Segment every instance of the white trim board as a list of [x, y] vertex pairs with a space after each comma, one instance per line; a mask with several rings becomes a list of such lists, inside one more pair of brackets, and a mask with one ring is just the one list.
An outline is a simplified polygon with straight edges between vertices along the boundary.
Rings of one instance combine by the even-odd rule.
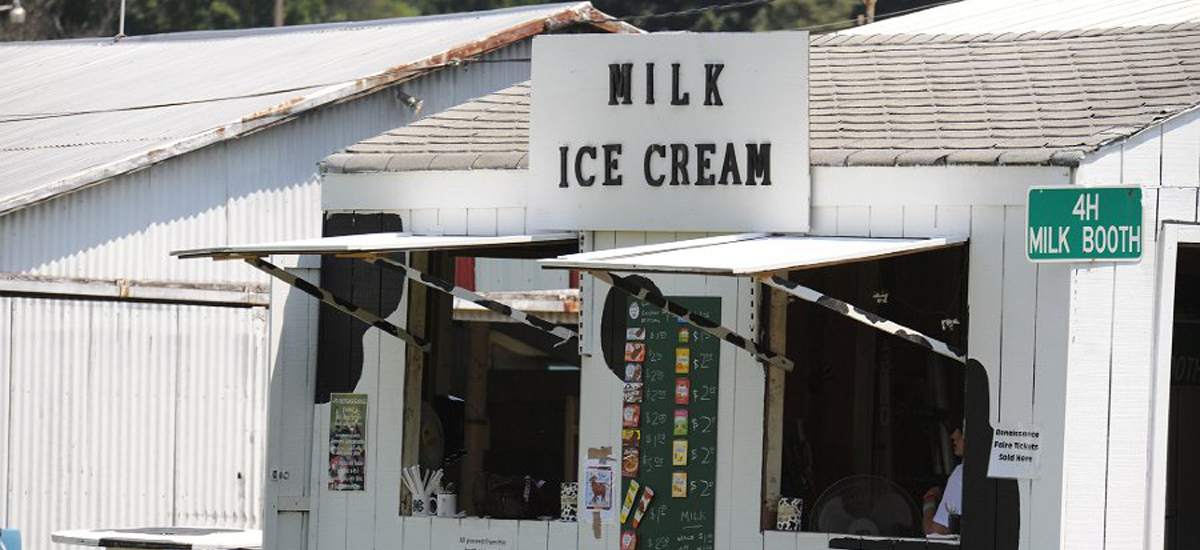
[[1149, 456], [1146, 477], [1147, 492], [1145, 549], [1162, 549], [1165, 538], [1165, 520], [1167, 461], [1167, 447], [1169, 430], [1171, 353], [1173, 341], [1174, 308], [1178, 246], [1182, 243], [1200, 243], [1200, 224], [1167, 222], [1163, 224], [1159, 237], [1159, 269], [1157, 281], [1152, 397], [1153, 405], [1148, 428], [1150, 435], [1148, 449]]
[[456, 170], [452, 171], [419, 171], [376, 173], [326, 173], [322, 175], [321, 192], [321, 203], [324, 211], [387, 211], [436, 208], [489, 208], [526, 207], [530, 176], [529, 170]]
[[813, 167], [813, 187], [811, 203], [813, 207], [850, 206], [878, 207], [900, 205], [928, 205], [1013, 206], [1026, 204], [1026, 190], [1032, 185], [1071, 185], [1071, 169], [1067, 167], [1047, 166], [996, 166], [892, 167], [819, 167]]

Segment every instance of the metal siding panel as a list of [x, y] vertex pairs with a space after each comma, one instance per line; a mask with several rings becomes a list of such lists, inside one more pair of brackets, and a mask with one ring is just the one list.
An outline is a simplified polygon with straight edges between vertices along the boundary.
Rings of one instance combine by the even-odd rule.
[[[0, 298], [0, 312], [12, 307], [11, 342], [7, 330], [0, 330], [6, 356], [11, 352], [11, 411], [5, 415], [12, 431], [7, 441], [20, 442], [6, 451], [8, 489], [6, 525], [20, 526], [27, 549], [49, 548], [50, 532], [70, 528], [192, 524], [258, 527], [265, 442], [262, 436], [266, 399], [265, 331], [262, 308], [225, 308], [117, 302]], [[231, 341], [240, 342], [215, 360], [189, 365], [185, 358], [225, 351]], [[199, 506], [193, 500], [195, 486], [222, 497]], [[240, 483], [226, 479], [243, 471]]]
[[14, 300], [12, 358], [11, 441], [18, 443], [9, 450], [9, 525], [21, 526], [26, 547], [35, 550], [44, 547], [52, 529], [70, 526], [84, 500], [91, 496], [80, 485], [88, 478], [86, 444], [92, 438], [85, 423], [88, 411], [87, 379], [88, 331], [88, 312], [77, 304], [39, 300]]
[[517, 60], [509, 63], [487, 63], [430, 73], [403, 85], [406, 92], [425, 100], [420, 114], [400, 105], [391, 92], [380, 93], [312, 112], [294, 121], [236, 140], [217, 144], [83, 190], [0, 217], [0, 272], [90, 278], [211, 283], [266, 284], [266, 276], [238, 262], [184, 261], [169, 257], [170, 250], [227, 244], [319, 237], [321, 222], [320, 187], [316, 164], [338, 149], [529, 78], [530, 40], [521, 41], [484, 57], [490, 60]]
[[0, 344], [0, 380], [0, 395], [4, 396], [0, 403], [0, 524], [7, 525], [13, 525], [8, 516], [9, 488], [9, 456], [11, 449], [10, 427], [12, 423], [11, 360], [13, 346], [11, 328], [11, 321], [13, 302], [10, 298], [0, 297]]
[[186, 306], [179, 309], [180, 352], [178, 361], [179, 383], [176, 396], [177, 434], [174, 444], [178, 455], [176, 473], [175, 523], [185, 525], [254, 527], [260, 524], [260, 507], [264, 468], [267, 366], [265, 310]]

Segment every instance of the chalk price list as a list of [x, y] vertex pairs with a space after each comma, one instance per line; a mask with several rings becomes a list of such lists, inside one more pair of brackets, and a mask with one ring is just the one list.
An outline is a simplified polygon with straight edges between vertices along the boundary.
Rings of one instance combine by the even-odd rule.
[[[626, 367], [622, 441], [623, 502], [621, 550], [649, 549], [654, 550], [707, 550], [713, 548], [713, 524], [715, 497], [719, 340], [650, 305], [631, 299], [626, 326], [625, 357]], [[709, 319], [719, 319], [720, 299], [707, 298], [672, 298]]]

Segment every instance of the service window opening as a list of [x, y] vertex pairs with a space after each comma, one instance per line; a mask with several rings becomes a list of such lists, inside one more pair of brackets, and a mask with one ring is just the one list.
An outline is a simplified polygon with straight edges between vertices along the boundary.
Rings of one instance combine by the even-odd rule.
[[[420, 436], [418, 458], [423, 470], [443, 469], [442, 486], [454, 485], [458, 510], [472, 516], [502, 519], [536, 519], [559, 516], [560, 483], [575, 481], [577, 467], [580, 366], [577, 346], [573, 341], [563, 345], [553, 335], [507, 319], [485, 320], [476, 315], [449, 314], [451, 299], [443, 293], [430, 293], [429, 316], [435, 349], [422, 368]], [[456, 262], [435, 259], [431, 263], [452, 273]]]
[[[797, 367], [783, 377], [782, 429], [777, 443], [782, 446], [778, 476], [781, 516], [766, 527], [831, 533], [904, 537], [924, 537], [923, 497], [931, 487], [943, 487], [960, 459], [955, 453], [953, 432], [961, 426], [964, 407], [964, 373], [963, 364], [809, 302], [791, 299], [786, 309], [786, 351]], [[879, 260], [793, 272], [789, 279], [964, 350], [967, 342], [967, 246], [954, 247]]]

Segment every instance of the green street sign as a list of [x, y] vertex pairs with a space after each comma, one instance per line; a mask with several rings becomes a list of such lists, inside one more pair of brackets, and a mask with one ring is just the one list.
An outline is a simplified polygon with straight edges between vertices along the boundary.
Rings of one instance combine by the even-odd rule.
[[1029, 190], [1027, 205], [1026, 256], [1032, 262], [1074, 261], [1128, 261], [1141, 259], [1144, 240], [1142, 218], [1142, 195], [1140, 187], [1034, 187]]

